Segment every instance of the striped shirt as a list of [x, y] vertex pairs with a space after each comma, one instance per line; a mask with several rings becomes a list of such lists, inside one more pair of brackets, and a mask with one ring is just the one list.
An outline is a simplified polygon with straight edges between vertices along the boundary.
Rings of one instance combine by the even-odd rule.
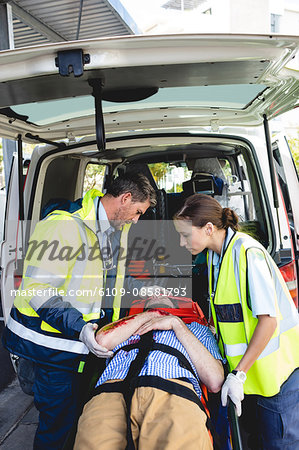
[[[158, 376], [165, 379], [170, 379], [187, 378], [193, 385], [198, 396], [201, 397], [201, 389], [198, 381], [191, 372], [179, 365], [178, 359], [174, 356], [158, 350], [155, 350], [150, 352], [140, 373], [139, 376]], [[131, 363], [135, 358], [139, 349], [133, 349], [129, 351], [120, 350], [112, 360], [107, 362], [107, 366], [105, 370], [98, 380], [96, 387], [104, 383], [109, 380], [124, 379], [128, 372]], [[216, 341], [211, 332], [207, 327], [196, 322], [186, 325], [189, 329], [203, 345], [207, 348], [214, 358], [224, 361], [219, 351]], [[154, 331], [153, 336], [155, 342], [167, 345], [180, 351], [189, 361], [195, 373], [197, 372], [187, 352], [172, 330], [166, 331]], [[139, 335], [134, 335], [117, 346], [113, 350], [114, 352], [126, 345], [138, 342], [140, 339]]]

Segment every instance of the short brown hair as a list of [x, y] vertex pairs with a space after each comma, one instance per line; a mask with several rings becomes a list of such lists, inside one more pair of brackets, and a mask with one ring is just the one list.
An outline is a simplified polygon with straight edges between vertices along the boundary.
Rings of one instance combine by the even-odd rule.
[[156, 194], [154, 189], [151, 185], [147, 177], [141, 173], [136, 173], [130, 172], [129, 174], [125, 174], [120, 176], [113, 180], [111, 184], [108, 187], [106, 193], [113, 196], [113, 197], [117, 197], [125, 193], [131, 192], [132, 196], [132, 202], [144, 202], [148, 200], [150, 202], [150, 206], [152, 207], [156, 206]]
[[238, 224], [239, 219], [236, 213], [230, 208], [223, 208], [215, 198], [204, 194], [195, 194], [187, 198], [183, 206], [174, 216], [174, 220], [190, 220], [193, 226], [201, 228], [209, 222], [213, 223], [218, 229], [224, 229], [231, 228], [236, 231], [240, 228]]

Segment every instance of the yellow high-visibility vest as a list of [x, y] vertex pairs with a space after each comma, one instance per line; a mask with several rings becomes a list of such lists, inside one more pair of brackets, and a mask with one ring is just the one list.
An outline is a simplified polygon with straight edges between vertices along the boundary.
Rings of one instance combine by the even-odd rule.
[[[71, 307], [75, 308], [82, 313], [84, 321], [100, 319], [103, 292], [105, 287], [103, 283], [103, 265], [96, 233], [96, 205], [103, 193], [93, 189], [84, 196], [82, 203], [82, 208], [73, 213], [59, 210], [55, 210], [42, 221], [38, 223], [30, 239], [29, 246], [24, 263], [24, 269], [22, 283], [19, 289], [20, 294], [15, 297], [14, 305], [23, 316], [38, 317], [37, 311], [48, 300], [56, 295], [61, 297]], [[35, 333], [34, 342], [43, 346], [81, 353], [87, 353], [84, 343], [71, 341], [62, 337], [60, 332], [44, 321], [41, 321], [41, 334]], [[118, 260], [113, 309], [113, 320], [119, 319], [122, 291], [124, 285], [128, 232], [131, 225], [125, 224], [122, 230], [120, 241], [121, 253]], [[18, 324], [14, 324], [14, 332], [18, 335]], [[27, 338], [31, 339], [29, 331]], [[58, 337], [53, 336], [54, 332]]]
[[[232, 238], [227, 247], [221, 264], [215, 292], [213, 292], [213, 274], [212, 253], [208, 254], [210, 300], [212, 313], [222, 355], [226, 357], [231, 371], [235, 368], [245, 353], [258, 322], [257, 318], [253, 317], [248, 300], [247, 265], [246, 250], [256, 248], [263, 252], [274, 282], [279, 284], [282, 289], [276, 290], [276, 296], [273, 300], [276, 310], [277, 328], [266, 347], [248, 371], [244, 387], [245, 394], [256, 394], [268, 397], [278, 393], [282, 384], [299, 365], [299, 353], [297, 347], [299, 339], [299, 330], [298, 313], [280, 272], [278, 268], [270, 256], [262, 246], [248, 235], [237, 232]], [[263, 297], [265, 293], [261, 292], [261, 302]]]

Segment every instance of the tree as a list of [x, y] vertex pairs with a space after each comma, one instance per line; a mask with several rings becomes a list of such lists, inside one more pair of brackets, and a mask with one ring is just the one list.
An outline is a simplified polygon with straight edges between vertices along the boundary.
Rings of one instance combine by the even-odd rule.
[[91, 163], [87, 165], [87, 166], [85, 174], [84, 184], [83, 188], [84, 192], [86, 192], [91, 189], [95, 188], [99, 190], [101, 190], [103, 185], [103, 181], [105, 172], [106, 165], [93, 164]]
[[159, 181], [163, 179], [165, 177], [169, 170], [169, 164], [161, 162], [162, 163], [159, 163], [149, 164], [149, 167], [154, 178], [157, 183], [158, 185], [159, 183]]
[[299, 138], [289, 138], [288, 141], [291, 152], [295, 163], [298, 175], [299, 175]]

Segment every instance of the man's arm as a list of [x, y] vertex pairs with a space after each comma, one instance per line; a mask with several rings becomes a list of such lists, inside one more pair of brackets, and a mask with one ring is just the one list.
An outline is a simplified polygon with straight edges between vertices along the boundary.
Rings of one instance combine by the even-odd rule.
[[152, 318], [156, 316], [160, 316], [161, 312], [153, 309], [139, 314], [126, 317], [117, 321], [111, 323], [101, 328], [96, 334], [96, 340], [99, 344], [108, 349], [111, 350], [118, 345], [126, 340], [131, 336], [135, 334], [137, 330]]
[[25, 295], [24, 298], [40, 317], [44, 321], [70, 338], [78, 338], [80, 332], [85, 323], [81, 312], [74, 308], [70, 302], [64, 300], [64, 296], [67, 292], [63, 287], [66, 280], [72, 276], [72, 269], [76, 261], [76, 258], [63, 257], [63, 248], [70, 248], [74, 255], [78, 250], [78, 226], [74, 220], [54, 220], [48, 219], [37, 224], [33, 234], [30, 239], [29, 246], [24, 265], [24, 271], [22, 283]]
[[207, 387], [210, 392], [219, 392], [224, 380], [224, 373], [222, 364], [219, 360], [215, 359], [205, 346], [194, 335], [180, 318], [172, 315], [167, 316], [156, 316], [145, 322], [136, 332], [141, 335], [146, 333], [151, 330], [172, 330], [175, 332], [176, 336], [188, 353], [191, 360], [195, 367], [200, 379]]

